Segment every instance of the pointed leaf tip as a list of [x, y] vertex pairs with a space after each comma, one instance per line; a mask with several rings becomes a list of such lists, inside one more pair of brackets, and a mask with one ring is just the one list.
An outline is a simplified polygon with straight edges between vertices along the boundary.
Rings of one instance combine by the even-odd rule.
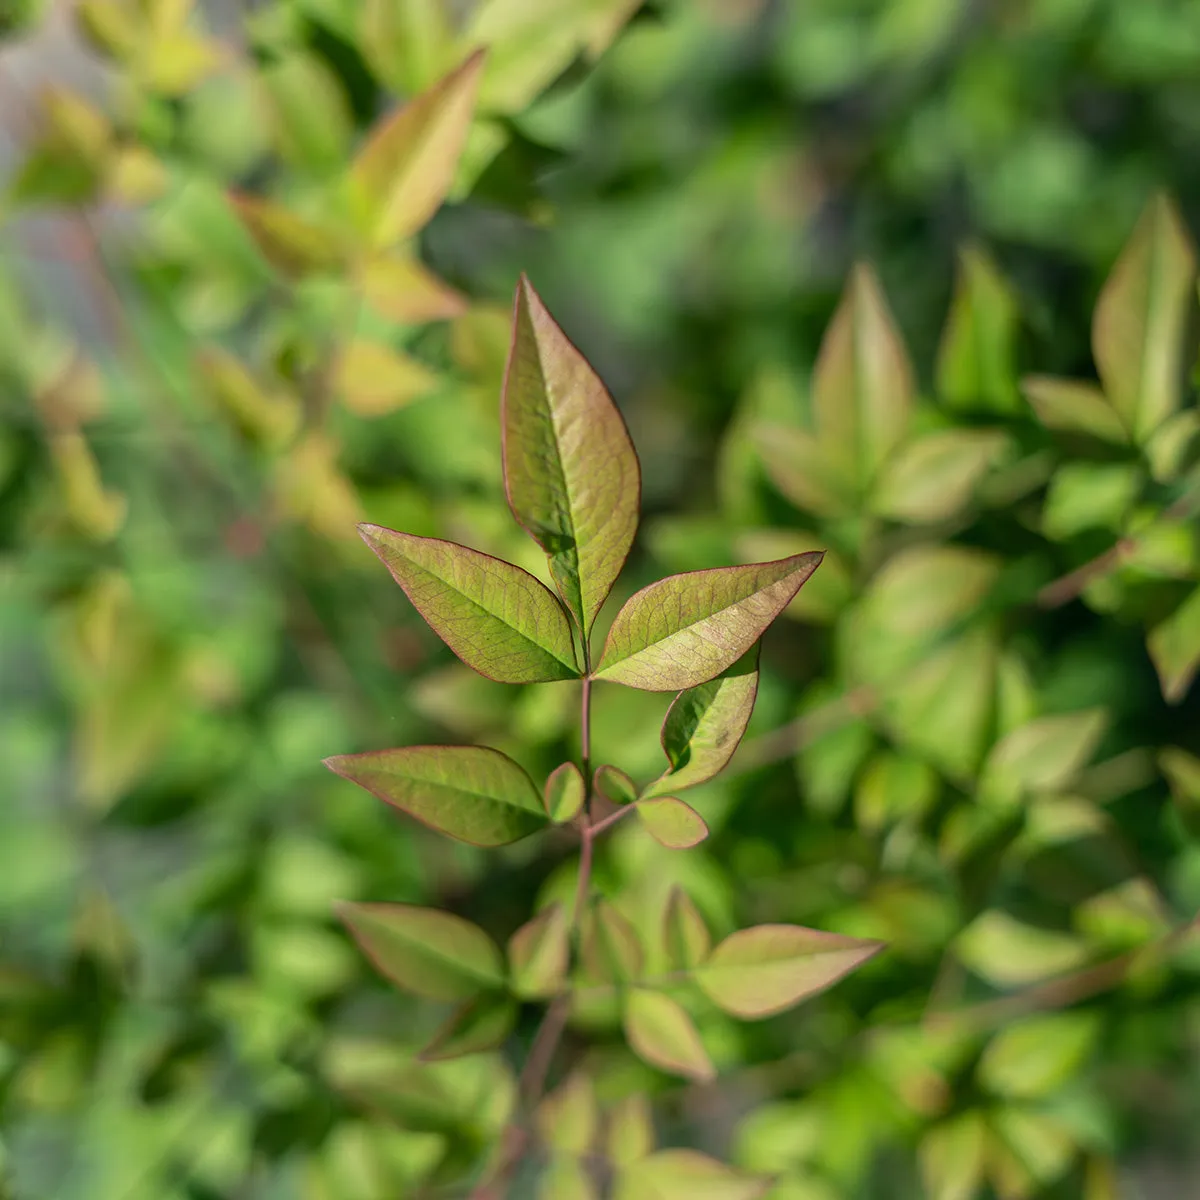
[[624, 1030], [627, 1041], [636, 1054], [648, 1063], [665, 1071], [706, 1083], [716, 1077], [716, 1071], [690, 1017], [677, 1001], [662, 993], [635, 988], [625, 997]]
[[638, 460], [622, 416], [601, 380], [549, 313], [527, 277], [522, 274], [515, 292], [512, 335], [502, 394], [502, 453], [507, 497], [515, 519], [545, 551], [555, 584], [581, 629], [588, 632], [630, 550], [637, 527], [641, 485]]
[[403, 533], [365, 523], [358, 526], [359, 534], [383, 563], [428, 624], [467, 666], [498, 682], [517, 683], [543, 682], [576, 678], [580, 675], [568, 618], [554, 595], [535, 577], [511, 563], [449, 541]]
[[594, 677], [649, 691], [683, 690], [709, 681], [739, 660], [792, 599], [821, 562], [824, 551], [810, 551], [773, 562], [702, 570], [671, 576], [639, 590], [619, 611], [610, 630]]

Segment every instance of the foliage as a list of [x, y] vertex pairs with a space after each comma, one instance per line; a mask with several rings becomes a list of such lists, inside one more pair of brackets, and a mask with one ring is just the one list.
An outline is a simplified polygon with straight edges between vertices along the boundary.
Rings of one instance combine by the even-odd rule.
[[[1174, 1195], [1194, 1191], [1200, 799], [1195, 271], [1197, 15], [1174, 0], [655, 2], [269, 0], [237, 20], [185, 4], [87, 0], [75, 15], [106, 82], [16, 94], [22, 72], [0, 60], [0, 120], [25, 153], [0, 185], [0, 698], [0, 1177], [15, 1199], [440, 1196], [510, 1183], [513, 1196], [719, 1197], [1106, 1200], [1170, 1175]], [[523, 270], [612, 386], [623, 415], [527, 284], [506, 301]], [[880, 940], [887, 953], [800, 1007], [794, 1000]], [[52, 14], [18, 3], [0, 37], [33, 36]], [[582, 675], [594, 676], [587, 768], [577, 714]], [[574, 903], [586, 850], [593, 903]], [[357, 524], [408, 600], [352, 535]]]

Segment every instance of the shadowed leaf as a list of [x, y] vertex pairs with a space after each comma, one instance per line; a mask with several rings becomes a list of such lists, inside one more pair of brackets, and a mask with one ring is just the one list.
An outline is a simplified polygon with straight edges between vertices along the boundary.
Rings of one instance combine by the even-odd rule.
[[533, 918], [514, 933], [507, 945], [512, 992], [523, 999], [534, 999], [552, 996], [560, 990], [568, 969], [569, 941], [569, 925], [563, 905], [555, 903]]
[[426, 621], [467, 665], [498, 682], [523, 683], [568, 679], [578, 676], [569, 622], [558, 601], [544, 585], [519, 567], [455, 543], [396, 532], [373, 525], [360, 525], [360, 535], [384, 563]]
[[629, 1046], [646, 1062], [670, 1073], [701, 1081], [715, 1079], [716, 1071], [687, 1012], [672, 998], [662, 993], [635, 988], [626, 995], [623, 1022], [624, 1033]]
[[501, 1046], [514, 1027], [518, 1007], [505, 996], [488, 994], [460, 1006], [419, 1055], [420, 1059], [427, 1062], [446, 1060], [489, 1051]]
[[478, 50], [463, 65], [378, 124], [352, 165], [350, 179], [354, 204], [359, 205], [372, 246], [384, 248], [414, 234], [428, 222], [447, 194], [469, 130], [484, 53]]
[[461, 917], [436, 909], [397, 904], [364, 904], [344, 902], [337, 906], [339, 916], [380, 973], [403, 989], [431, 999], [447, 1001], [473, 1000], [480, 992], [496, 989], [503, 984], [503, 965], [499, 949], [483, 930]]
[[640, 493], [640, 468], [624, 421], [600, 379], [552, 318], [527, 279], [522, 276], [515, 295], [512, 336], [502, 399], [503, 457], [507, 496], [515, 518], [545, 551], [556, 586], [585, 634], [589, 630], [623, 565], [636, 532]]
[[855, 480], [859, 491], [864, 491], [907, 432], [913, 401], [913, 381], [909, 360], [873, 271], [862, 264], [856, 267], [823, 341], [813, 376], [813, 407], [817, 439], [830, 461], [846, 477]]
[[637, 807], [637, 816], [649, 833], [663, 846], [674, 849], [685, 849], [697, 845], [709, 835], [708, 827], [698, 813], [682, 800], [672, 796], [663, 796], [639, 800]]
[[474, 846], [491, 847], [512, 843], [543, 828], [548, 823], [537, 790], [527, 774], [517, 763], [495, 749], [471, 746], [416, 746], [383, 751], [337, 756], [324, 760], [330, 769], [434, 829]]
[[850, 515], [855, 509], [854, 486], [831, 460], [819, 441], [808, 431], [778, 424], [767, 424], [757, 429], [755, 440], [766, 471], [771, 481], [786, 498], [801, 511], [818, 516], [835, 518]]
[[650, 691], [682, 690], [706, 682], [740, 659], [788, 603], [821, 562], [821, 551], [812, 551], [774, 562], [712, 569], [671, 576], [636, 592], [615, 617], [594, 677]]
[[1148, 649], [1159, 676], [1164, 698], [1170, 703], [1177, 703], [1184, 699], [1200, 665], [1200, 588], [1196, 588], [1180, 605], [1172, 615], [1154, 627], [1148, 637]]
[[1098, 300], [1093, 321], [1093, 353], [1107, 397], [1136, 442], [1142, 443], [1179, 407], [1183, 378], [1182, 351], [1188, 313], [1194, 302], [1195, 257], [1191, 241], [1172, 202], [1160, 195], [1150, 202], [1111, 273]]
[[771, 1190], [771, 1181], [742, 1173], [698, 1151], [681, 1149], [658, 1151], [639, 1161], [618, 1176], [613, 1200], [683, 1200], [757, 1200]]
[[758, 644], [720, 677], [681, 692], [671, 704], [662, 725], [661, 742], [670, 766], [661, 778], [651, 783], [644, 793], [647, 797], [677, 791], [703, 783], [718, 774], [729, 761], [741, 740], [751, 717], [758, 687]]
[[688, 894], [676, 885], [670, 893], [664, 915], [663, 939], [668, 967], [673, 970], [689, 970], [698, 966], [706, 960], [711, 949], [711, 936], [704, 919]]
[[743, 1019], [758, 1019], [778, 1013], [828, 988], [879, 952], [884, 944], [792, 925], [761, 925], [736, 932], [719, 944], [692, 974], [701, 990], [722, 1010]]
[[553, 823], [562, 824], [573, 820], [582, 809], [586, 790], [582, 775], [578, 767], [572, 762], [565, 762], [554, 770], [547, 779], [543, 792], [543, 803], [546, 811]]

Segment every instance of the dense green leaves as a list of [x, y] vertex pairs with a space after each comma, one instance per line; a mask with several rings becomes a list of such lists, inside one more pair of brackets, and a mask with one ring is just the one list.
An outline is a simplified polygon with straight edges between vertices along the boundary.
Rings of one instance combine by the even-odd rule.
[[357, 941], [380, 972], [403, 989], [433, 999], [449, 1001], [473, 1000], [482, 991], [502, 986], [504, 976], [500, 951], [483, 931], [461, 917], [439, 910], [408, 905], [342, 903], [337, 911]]
[[543, 828], [548, 820], [537, 790], [522, 768], [501, 752], [484, 747], [418, 746], [332, 757], [324, 761], [329, 768], [438, 831], [475, 846], [497, 846], [516, 841]]
[[502, 406], [504, 472], [508, 501], [517, 520], [545, 550], [556, 586], [584, 633], [588, 633], [627, 556], [636, 531], [640, 490], [640, 473], [637, 458], [620, 414], [600, 379], [554, 321], [527, 279], [521, 278], [515, 297], [512, 341], [506, 370]]
[[721, 771], [735, 751], [750, 720], [758, 688], [758, 646], [717, 678], [681, 692], [670, 705], [662, 727], [661, 742], [669, 764], [668, 770], [645, 789], [644, 796], [660, 795], [703, 783]]
[[605, 643], [594, 677], [650, 691], [666, 691], [693, 687], [714, 677], [740, 659], [788, 603], [821, 562], [821, 552], [813, 551], [773, 562], [692, 572], [665, 578], [637, 592], [618, 612]]
[[715, 1077], [716, 1072], [691, 1019], [679, 1003], [666, 994], [634, 987], [625, 997], [623, 1023], [625, 1036], [631, 1048], [645, 1061], [665, 1071], [701, 1081], [708, 1081]]
[[742, 1019], [760, 1019], [782, 1011], [834, 984], [880, 951], [882, 943], [788, 925], [762, 925], [738, 931], [717, 945], [704, 962], [692, 972], [694, 979], [711, 1001], [723, 1010]]
[[567, 679], [578, 675], [570, 627], [560, 604], [543, 584], [516, 566], [451, 542], [405, 534], [372, 525], [359, 527], [364, 540], [381, 559], [426, 621], [467, 665], [500, 682], [521, 683]]

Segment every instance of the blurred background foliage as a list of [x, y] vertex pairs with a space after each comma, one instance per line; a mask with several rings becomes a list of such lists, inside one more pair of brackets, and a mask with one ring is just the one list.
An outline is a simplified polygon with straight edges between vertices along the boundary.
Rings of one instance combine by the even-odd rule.
[[[606, 1012], [580, 1013], [567, 1058], [586, 1065], [605, 1104], [647, 1093], [663, 1144], [699, 1146], [780, 1178], [773, 1200], [1184, 1197], [1200, 1187], [1200, 948], [1187, 927], [1200, 907], [1200, 550], [1197, 518], [1194, 229], [1200, 229], [1200, 9], [1184, 0], [268, 0], [243, 6], [170, 0], [48, 1], [0, 6], [0, 779], [0, 1164], [14, 1200], [349, 1200], [458, 1194], [502, 1128], [534, 1010], [506, 1053], [426, 1065], [413, 1056], [445, 1012], [386, 990], [331, 921], [334, 898], [412, 900], [460, 911], [502, 938], [572, 882], [571, 842], [526, 843], [488, 858], [400, 821], [319, 766], [322, 755], [417, 742], [486, 741], [542, 777], [573, 750], [571, 685], [507, 689], [474, 676], [434, 640], [354, 535], [356, 519], [453, 538], [542, 570], [502, 502], [497, 407], [512, 285], [523, 268], [620, 400], [644, 466], [646, 519], [615, 603], [660, 574], [828, 547], [826, 562], [765, 642], [759, 709], [732, 772], [697, 795], [714, 837], [683, 855], [619, 826], [599, 860], [599, 883], [633, 920], [656, 923], [671, 883], [682, 883], [718, 934], [755, 921], [791, 921], [889, 941], [891, 950], [817, 1002], [755, 1026], [696, 1012], [720, 1081], [686, 1088], [632, 1059]], [[346, 168], [380, 118], [484, 45], [490, 52], [449, 200], [347, 264]], [[598, 688], [595, 751], [643, 779], [660, 770], [656, 731], [667, 697]]]

